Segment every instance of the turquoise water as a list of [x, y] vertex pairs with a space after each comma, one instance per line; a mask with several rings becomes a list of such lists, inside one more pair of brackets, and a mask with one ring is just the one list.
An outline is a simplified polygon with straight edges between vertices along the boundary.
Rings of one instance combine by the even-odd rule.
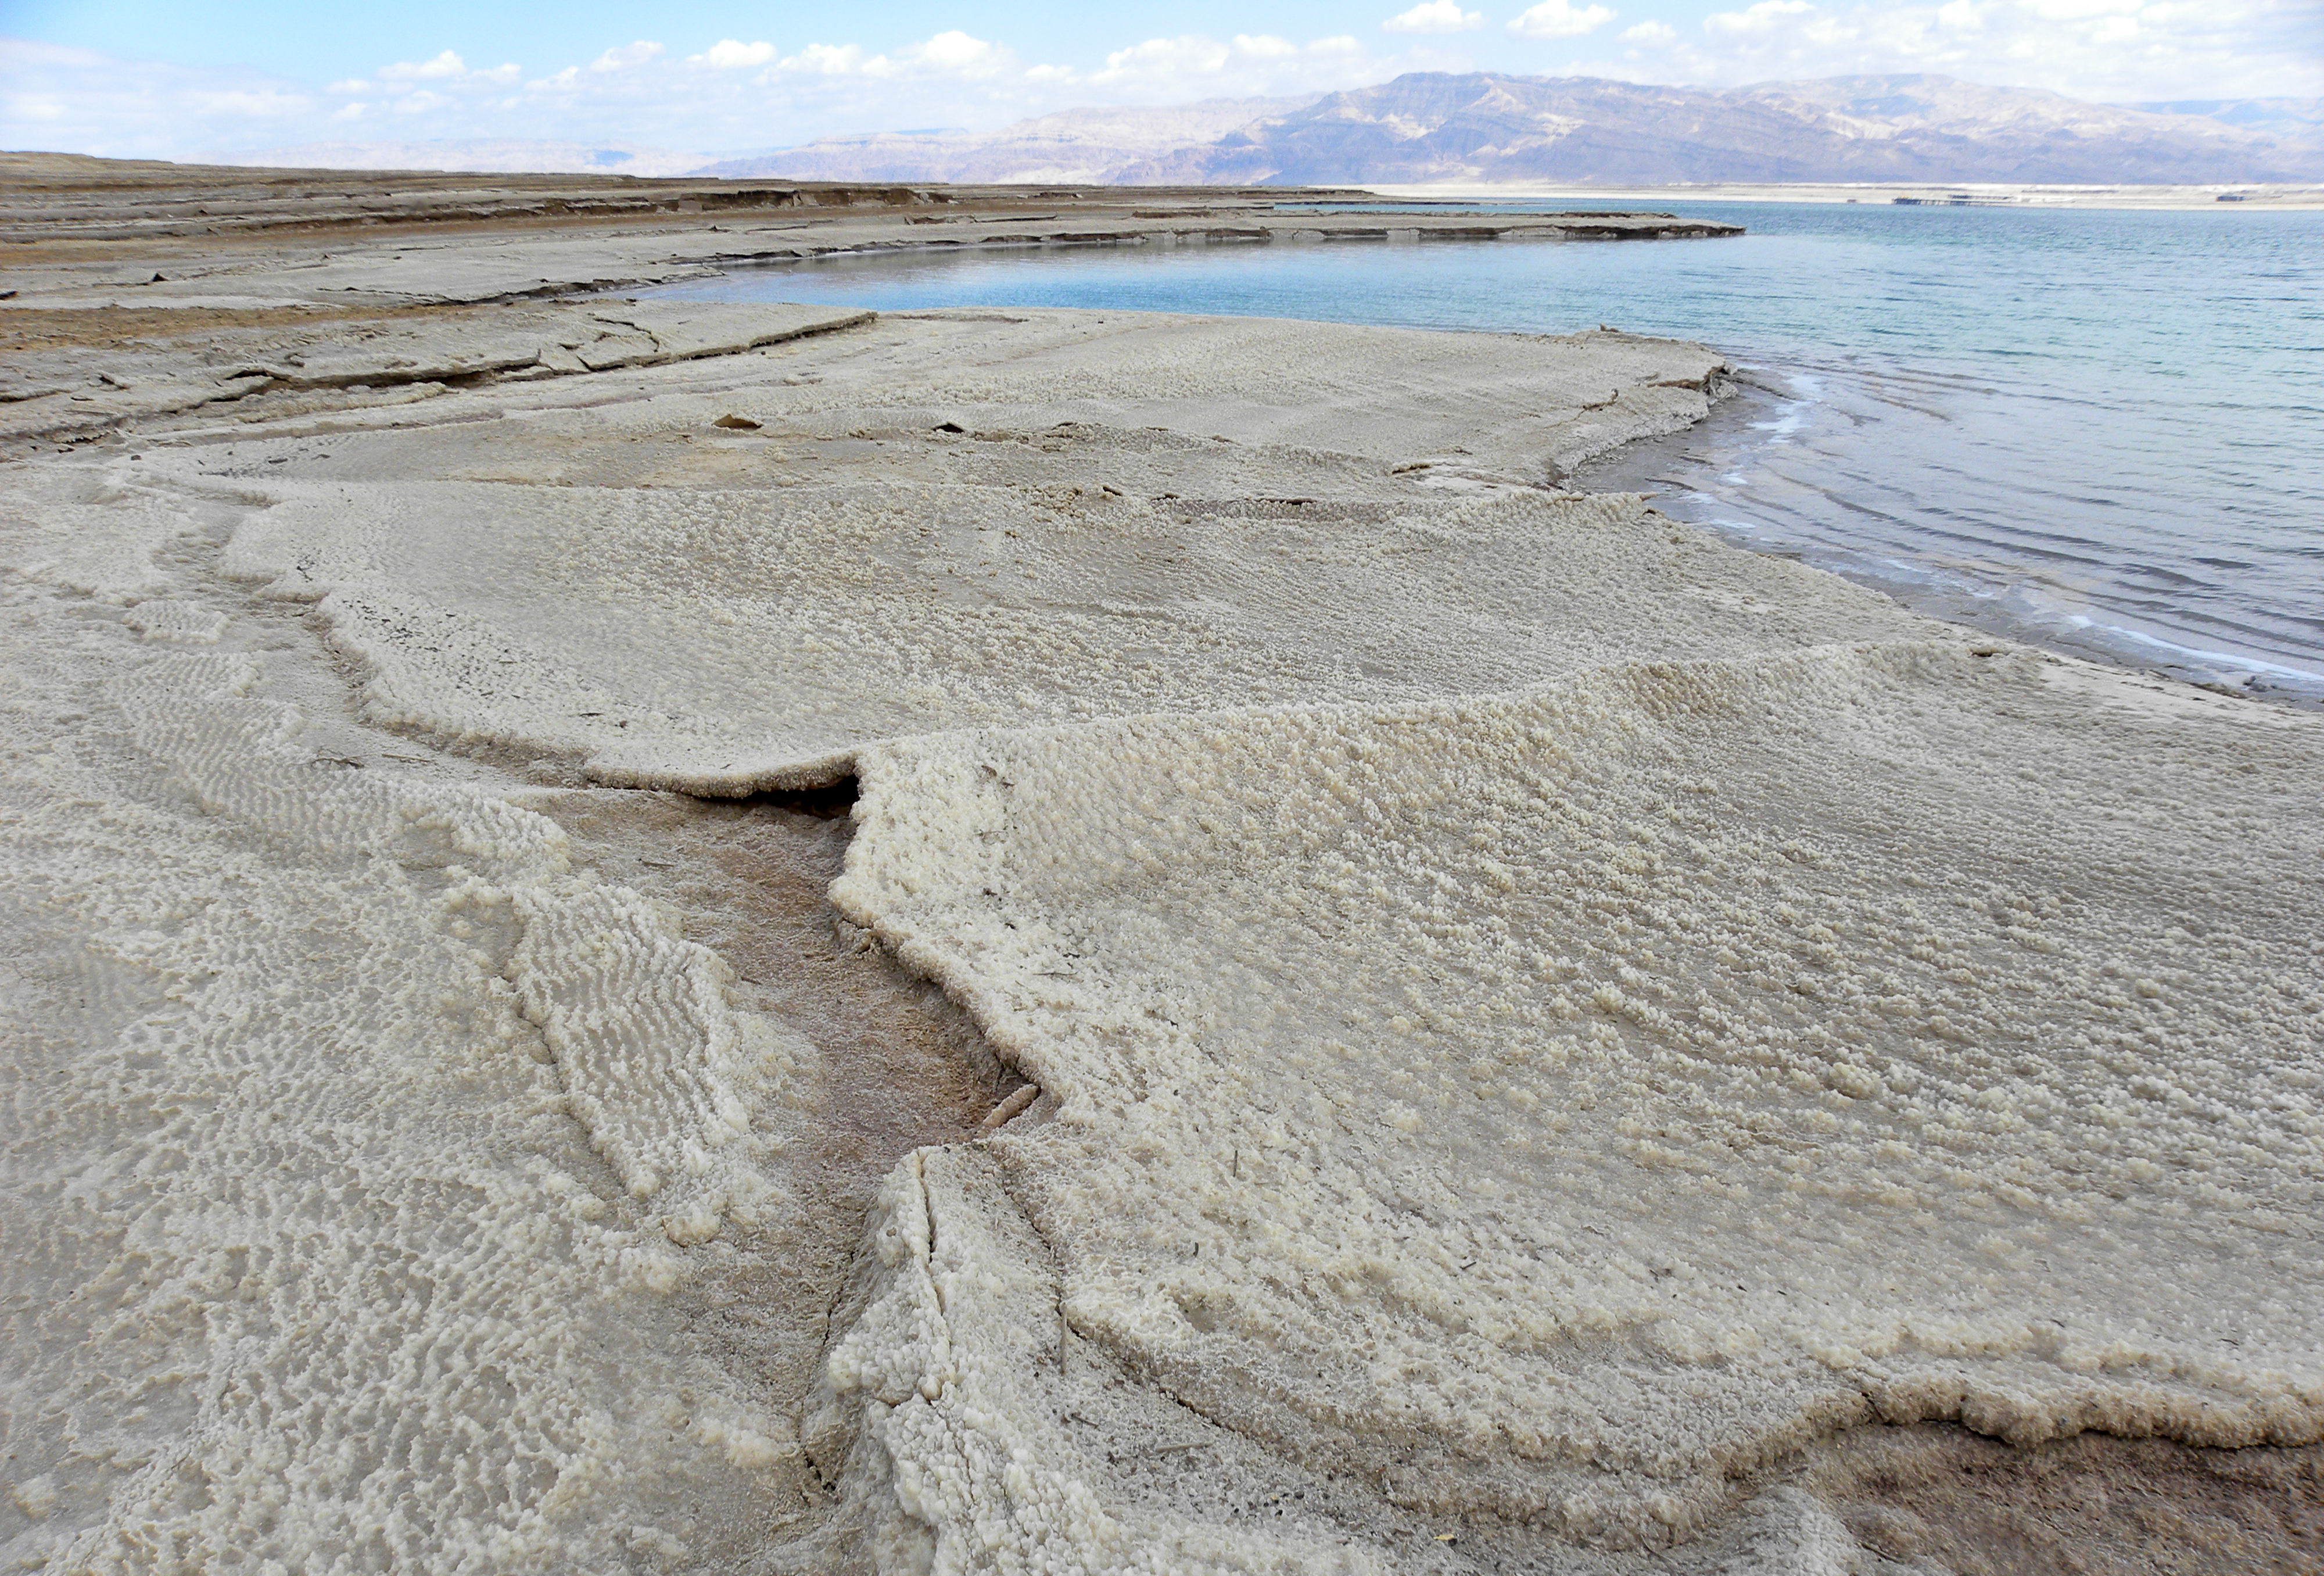
[[1562, 332], [1600, 324], [1709, 342], [1743, 369], [1748, 392], [1703, 427], [1585, 472], [1580, 484], [1650, 490], [1668, 512], [1880, 585], [1917, 604], [2028, 638], [2292, 698], [2324, 699], [2324, 212], [2098, 211], [1707, 203], [1664, 206], [1747, 225], [1741, 239], [1651, 244], [1474, 243], [1028, 250], [974, 256], [919, 253], [752, 268], [659, 292], [698, 299], [807, 300], [894, 309], [986, 304], [1243, 314], [1431, 327]]

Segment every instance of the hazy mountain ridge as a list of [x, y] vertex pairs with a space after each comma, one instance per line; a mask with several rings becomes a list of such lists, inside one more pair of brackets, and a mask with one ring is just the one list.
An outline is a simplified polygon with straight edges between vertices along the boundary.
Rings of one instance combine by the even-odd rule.
[[383, 171], [423, 171], [493, 173], [596, 173], [669, 178], [696, 172], [712, 154], [669, 150], [621, 142], [596, 143], [518, 139], [468, 139], [401, 142], [330, 142], [200, 156], [196, 161], [231, 166]]
[[1204, 151], [1185, 150], [1121, 172], [1120, 179], [1314, 184], [1546, 181], [1614, 184], [1725, 181], [1973, 181], [2196, 183], [2306, 180], [2324, 172], [2324, 148], [2265, 135], [2211, 118], [2088, 104], [2041, 90], [1984, 88], [1935, 76], [1860, 77], [1763, 84], [1722, 93], [1591, 78], [1413, 73], [1376, 87], [1328, 95], [1304, 108], [1240, 128]]
[[1019, 122], [993, 133], [890, 133], [827, 137], [775, 154], [714, 162], [695, 172], [706, 175], [844, 180], [938, 180], [963, 182], [1104, 182], [1120, 180], [1121, 170], [1212, 144], [1240, 127], [1312, 104], [1314, 96], [1212, 100], [1180, 106], [1076, 109]]
[[2294, 142], [2324, 142], [2324, 97], [2260, 98], [2187, 100], [2141, 104], [2128, 107], [2161, 114], [2202, 116], [2259, 134]]
[[1987, 88], [1935, 75], [1860, 76], [1764, 83], [1722, 92], [1593, 78], [1414, 72], [1372, 87], [1305, 97], [1222, 99], [1179, 106], [1068, 109], [981, 134], [950, 130], [832, 135], [794, 149], [722, 157], [613, 143], [496, 141], [313, 144], [218, 157], [218, 162], [335, 168], [567, 171], [832, 180], [942, 180], [965, 183], [1423, 184], [1440, 182], [1630, 185], [1733, 181], [1828, 181], [2230, 184], [2324, 179], [2324, 100], [2289, 98], [2102, 106], [2038, 89]]

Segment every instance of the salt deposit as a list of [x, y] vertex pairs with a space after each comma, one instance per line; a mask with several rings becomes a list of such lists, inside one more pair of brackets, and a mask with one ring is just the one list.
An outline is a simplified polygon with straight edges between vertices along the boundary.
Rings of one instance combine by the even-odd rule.
[[[859, 742], [934, 728], [1258, 701], [1397, 698], [1499, 687], [1617, 653], [1713, 652], [1904, 626], [1895, 610], [1825, 577], [1788, 571], [1804, 601], [1762, 601], [1738, 573], [1759, 567], [1673, 529], [1634, 500], [1559, 496], [1512, 483], [1700, 414], [1721, 365], [1709, 352], [1609, 335], [1473, 339], [1288, 324], [1053, 314], [1023, 325], [950, 318], [898, 326], [816, 354], [816, 381], [582, 411], [513, 411], [434, 434], [238, 447], [234, 489], [263, 502], [235, 537], [224, 567], [283, 597], [320, 600], [339, 647], [365, 665], [369, 714], [387, 725], [581, 762], [595, 780], [724, 792], [831, 775]], [[1702, 582], [1675, 608], [1650, 589], [1677, 558], [1702, 565]], [[379, 477], [423, 456], [445, 482]], [[1369, 368], [1392, 355], [1405, 371], [1394, 392], [1373, 383]], [[219, 468], [201, 454], [161, 461], [174, 476]]]
[[[294, 712], [244, 695], [259, 667], [249, 656], [151, 654], [121, 625], [21, 587], [10, 597], [6, 678], [9, 945], [6, 1331], [10, 1563], [63, 1570], [606, 1568], [637, 1550], [713, 1551], [769, 1488], [766, 1470], [797, 1456], [790, 1424], [670, 1337], [672, 1292], [706, 1271], [675, 1246], [706, 1235], [712, 1212], [769, 1208], [762, 1167], [742, 1166], [752, 1101], [779, 1100], [792, 1053], [768, 1024], [738, 1024], [711, 990], [716, 960], [686, 947], [626, 896], [566, 870], [554, 825], [483, 795], [344, 770], [314, 758]], [[688, 1525], [656, 1523], [675, 1481], [705, 1506]], [[629, 1190], [605, 1184], [592, 1146], [622, 1169]], [[614, 982], [626, 987], [619, 1011], [587, 1013]]]
[[[2254, 730], [2228, 705], [2156, 729], [2137, 711], [2050, 681], [2041, 659], [1901, 642], [1711, 663], [1615, 668], [1516, 696], [1391, 711], [1296, 710], [943, 735], [865, 750], [860, 832], [834, 900], [973, 1007], [997, 1047], [1048, 1092], [1050, 1122], [996, 1139], [1013, 1194], [1063, 1263], [1065, 1318], [1208, 1415], [1310, 1460], [1360, 1463], [1398, 1503], [1647, 1544], [1694, 1530], [1725, 1508], [1730, 1481], [1837, 1427], [1941, 1417], [2024, 1442], [2089, 1428], [2218, 1445], [2311, 1442], [2324, 1433], [2317, 1260], [2306, 1249], [2319, 1193], [2317, 856], [2308, 729]], [[2152, 843], [2124, 833], [2150, 817], [2175, 829]]]
[[[654, 318], [610, 304], [518, 302], [475, 333], [385, 309], [377, 336], [303, 321], [226, 387], [173, 351], [139, 351], [201, 398], [123, 399], [134, 437], [0, 466], [5, 1035], [0, 1555], [48, 1570], [1970, 1571], [2001, 1544], [1963, 1494], [2048, 1552], [2125, 1547], [2224, 1571], [2312, 1551], [2324, 1394], [2317, 1222], [2324, 1169], [2319, 721], [1978, 640], [1795, 564], [1737, 552], [1625, 498], [1561, 490], [1585, 457], [1697, 419], [1722, 389], [1714, 351], [1600, 332], [1552, 340], [1074, 313]], [[444, 246], [447, 296], [531, 263]], [[857, 781], [847, 827], [817, 797], [731, 797]]]

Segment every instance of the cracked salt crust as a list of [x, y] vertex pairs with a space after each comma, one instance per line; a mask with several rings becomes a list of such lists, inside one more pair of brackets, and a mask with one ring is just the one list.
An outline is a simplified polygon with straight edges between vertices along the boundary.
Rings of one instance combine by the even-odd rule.
[[[0, 686], [12, 745], [0, 759], [9, 992], [1, 1201], [13, 1264], [0, 1327], [13, 1363], [0, 1426], [11, 1489], [0, 1505], [0, 1555], [32, 1569], [111, 1570], [619, 1568], [640, 1535], [669, 1557], [710, 1553], [796, 1447], [791, 1430], [672, 1335], [669, 1296], [706, 1267], [691, 1244], [785, 1205], [767, 1176], [806, 1047], [723, 1000], [720, 964], [636, 895], [570, 868], [556, 825], [484, 792], [318, 759], [298, 712], [253, 695], [266, 659], [242, 649], [186, 656], [139, 641], [137, 631], [217, 644], [233, 627], [187, 603], [140, 601], [121, 615], [20, 574], [8, 586]], [[89, 526], [113, 586], [143, 585], [188, 519], [97, 504], [58, 505], [8, 530], [19, 566], [61, 519]], [[678, 1502], [693, 1506], [685, 1538], [653, 1528]]]
[[[4, 484], [10, 1100], [41, 1116], [7, 1137], [11, 1387], [0, 1551], [76, 1568], [180, 1567], [724, 1568], [765, 1555], [769, 1496], [815, 1464], [839, 1496], [807, 1559], [903, 1570], [1457, 1569], [1444, 1522], [1560, 1566], [1775, 1570], [1873, 1568], [1830, 1506], [1757, 1470], [1866, 1420], [1950, 1417], [2020, 1441], [2088, 1428], [2225, 1444], [2318, 1437], [2319, 767], [2314, 722], [1961, 642], [1952, 631], [1800, 566], [1732, 552], [1628, 501], [1546, 491], [1578, 458], [1701, 414], [1720, 364], [1699, 346], [1050, 313], [881, 322], [742, 358], [440, 395], [411, 410], [193, 434], [138, 460], [11, 466]], [[917, 1153], [890, 1179], [809, 1415], [790, 1417], [676, 1311], [685, 1289], [814, 1205], [817, 1053], [739, 994], [677, 913], [585, 868], [502, 766], [719, 792], [862, 774], [842, 908], [967, 1005], [1041, 1096], [984, 1146]], [[457, 747], [395, 766], [375, 734], [273, 700], [295, 603], [312, 603], [370, 720]], [[222, 566], [272, 607], [186, 567], [226, 516], [241, 521]], [[1118, 1462], [1088, 1441], [1168, 1431], [1203, 1448]]]
[[[436, 737], [581, 761], [596, 781], [725, 793], [831, 778], [859, 742], [922, 731], [1238, 704], [1400, 699], [1499, 688], [1617, 656], [1702, 655], [1923, 627], [1880, 599], [1803, 569], [1766, 570], [1674, 528], [1634, 498], [1560, 495], [1510, 482], [1621, 440], [1694, 419], [1723, 364], [1701, 348], [1596, 333], [1563, 340], [1437, 335], [1213, 320], [1161, 330], [1153, 318], [1047, 313], [1036, 328], [945, 319], [823, 345], [818, 384], [492, 422], [419, 440], [457, 480], [412, 482], [413, 438], [341, 438], [321, 461], [270, 471], [224, 566], [283, 598], [320, 601], [338, 648], [363, 664], [370, 719]], [[1462, 497], [1418, 484], [1429, 474], [1459, 469], [1498, 479]], [[1458, 435], [1476, 452], [1416, 464], [1414, 446]], [[1392, 353], [1406, 373], [1393, 392], [1376, 386], [1370, 368]], [[714, 427], [734, 410], [761, 424], [745, 438]], [[1661, 594], [1673, 574], [1699, 581], [1683, 602]], [[1192, 406], [1206, 436], [1176, 429]]]
[[[1015, 1194], [1060, 1259], [1072, 1324], [1202, 1410], [1302, 1459], [1360, 1463], [1402, 1505], [1530, 1521], [1618, 1544], [1696, 1532], [1725, 1507], [1729, 1481], [1831, 1431], [1871, 1420], [1954, 1419], [2024, 1442], [2089, 1428], [2228, 1447], [2324, 1437], [2323, 1277], [2312, 1246], [2324, 1166], [2316, 1021], [2324, 996], [2314, 728], [2250, 729], [2234, 706], [2170, 724], [2049, 682], [2038, 659], [1978, 659], [1958, 646], [1888, 644], [1719, 662], [1611, 668], [1515, 695], [1388, 710], [1302, 709], [933, 736], [862, 751], [861, 827], [834, 901], [973, 1008], [997, 1047], [1059, 1101], [1055, 1123], [999, 1138]], [[2176, 828], [2160, 840], [2118, 831], [2116, 806]]]
[[1092, 1485], [1093, 1468], [1065, 1438], [1057, 1418], [1073, 1399], [1040, 1332], [1054, 1327], [1054, 1289], [1026, 1269], [1047, 1255], [981, 1156], [923, 1150], [896, 1170], [872, 1212], [864, 1268], [847, 1331], [826, 1363], [826, 1387], [810, 1428], [854, 1442], [843, 1486], [881, 1570], [1187, 1573], [1191, 1576], [1277, 1571], [1358, 1575], [1383, 1569], [1369, 1551], [1226, 1531], [1182, 1517], [1109, 1511]]

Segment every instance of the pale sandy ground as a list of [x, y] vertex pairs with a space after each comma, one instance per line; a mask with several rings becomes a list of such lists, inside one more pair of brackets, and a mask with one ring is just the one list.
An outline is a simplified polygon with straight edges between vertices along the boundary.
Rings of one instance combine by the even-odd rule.
[[2324, 207], [2324, 186], [2287, 184], [2073, 186], [1989, 182], [1950, 185], [1857, 183], [1709, 183], [1611, 188], [1548, 184], [1444, 184], [1372, 187], [1374, 194], [1391, 200], [1474, 202], [1561, 202], [1655, 205], [1683, 201], [1891, 204], [1899, 198], [1938, 203], [1964, 194], [1984, 204], [2052, 207], [2249, 210]]
[[[0, 1173], [0, 1556], [24, 1570], [533, 1571], [2305, 1571], [2322, 1549], [2322, 723], [1994, 641], [1560, 481], [1593, 455], [1698, 419], [1725, 386], [1715, 350], [1600, 332], [1562, 340], [1083, 312], [853, 313], [529, 298], [539, 283], [699, 267], [708, 220], [647, 216], [34, 241], [13, 258], [14, 416], [0, 479], [6, 1113]], [[830, 215], [826, 235], [897, 235], [896, 210]], [[143, 272], [166, 304], [110, 305]]]

